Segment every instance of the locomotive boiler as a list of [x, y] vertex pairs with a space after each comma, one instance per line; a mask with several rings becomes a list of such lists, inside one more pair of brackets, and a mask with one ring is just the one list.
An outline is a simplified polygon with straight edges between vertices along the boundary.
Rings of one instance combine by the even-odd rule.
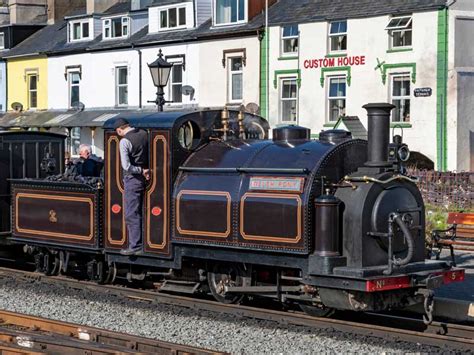
[[[464, 272], [443, 261], [424, 260], [424, 204], [415, 180], [405, 174], [403, 163], [408, 158], [409, 150], [398, 135], [389, 143], [391, 104], [370, 104], [365, 106], [368, 113], [368, 141], [352, 139], [350, 132], [339, 130], [322, 131], [317, 140], [312, 140], [309, 129], [296, 126], [277, 127], [273, 131], [272, 139], [268, 139], [269, 124], [262, 118], [241, 112], [217, 111], [173, 112], [127, 117], [132, 126], [147, 130], [149, 135], [151, 178], [144, 197], [144, 244], [142, 252], [134, 256], [122, 256], [119, 251], [128, 244], [123, 212], [123, 187], [118, 146], [119, 139], [113, 130], [114, 119], [105, 123], [105, 182], [96, 186], [20, 179], [13, 183], [13, 214], [14, 226], [11, 240], [24, 246], [25, 251], [35, 256], [38, 269], [48, 273], [68, 272], [72, 266], [83, 265], [90, 277], [100, 282], [111, 282], [118, 277], [126, 277], [129, 281], [151, 279], [160, 283], [160, 291], [179, 293], [210, 293], [219, 301], [228, 303], [237, 302], [248, 296], [268, 297], [286, 303], [296, 304], [311, 314], [328, 315], [335, 309], [378, 311], [407, 306], [422, 302], [429, 306], [435, 287], [464, 278]], [[65, 222], [74, 218], [73, 228]]]

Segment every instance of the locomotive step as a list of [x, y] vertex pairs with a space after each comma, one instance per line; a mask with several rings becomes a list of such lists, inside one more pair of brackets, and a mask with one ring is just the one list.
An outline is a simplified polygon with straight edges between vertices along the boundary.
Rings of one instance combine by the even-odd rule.
[[160, 288], [160, 291], [175, 292], [190, 294], [194, 294], [198, 289], [200, 285], [200, 283], [193, 282], [187, 281], [171, 280], [167, 280], [165, 281], [164, 281]]

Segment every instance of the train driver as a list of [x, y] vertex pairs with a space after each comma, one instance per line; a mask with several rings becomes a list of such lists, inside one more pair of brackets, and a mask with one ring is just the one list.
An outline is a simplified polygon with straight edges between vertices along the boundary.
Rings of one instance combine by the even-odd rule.
[[135, 255], [141, 251], [142, 247], [142, 221], [143, 197], [145, 189], [146, 181], [150, 179], [150, 171], [148, 167], [148, 135], [144, 130], [132, 128], [126, 119], [118, 118], [113, 125], [116, 132], [121, 138], [119, 147], [121, 164], [124, 174], [124, 211], [129, 243], [128, 248], [120, 251], [121, 255]]

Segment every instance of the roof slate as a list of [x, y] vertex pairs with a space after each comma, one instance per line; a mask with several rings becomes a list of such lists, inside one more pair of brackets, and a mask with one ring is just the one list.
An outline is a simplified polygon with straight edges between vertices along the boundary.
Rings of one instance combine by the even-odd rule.
[[276, 25], [287, 23], [305, 23], [332, 20], [369, 17], [426, 11], [444, 7], [446, 4], [446, 0], [342, 0], [280, 0], [269, 9], [269, 24]]
[[[252, 19], [249, 23], [237, 26], [225, 26], [213, 27], [210, 19], [196, 29], [169, 31], [149, 34], [147, 25], [129, 38], [103, 41], [101, 35], [92, 41], [67, 42], [67, 21], [61, 21], [56, 24], [47, 26], [31, 36], [16, 47], [9, 51], [5, 57], [9, 57], [40, 53], [53, 54], [59, 54], [72, 51], [101, 50], [131, 47], [133, 45], [144, 45], [156, 43], [165, 43], [197, 40], [220, 36], [228, 36], [254, 34], [264, 25], [264, 16], [261, 14]], [[366, 17], [426, 11], [438, 9], [446, 6], [446, 0], [307, 0], [280, 0], [269, 9], [269, 22], [271, 26], [279, 25], [287, 23], [304, 23], [342, 19]], [[117, 3], [105, 11], [103, 15], [109, 15], [127, 12], [130, 10], [130, 1]], [[176, 3], [188, 0], [155, 0], [153, 6], [169, 3]]]

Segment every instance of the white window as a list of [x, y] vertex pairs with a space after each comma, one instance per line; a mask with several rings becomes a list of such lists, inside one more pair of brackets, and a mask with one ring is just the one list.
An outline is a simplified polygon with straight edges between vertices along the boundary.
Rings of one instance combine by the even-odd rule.
[[70, 22], [69, 26], [70, 30], [70, 41], [76, 41], [85, 39], [89, 39], [90, 32], [89, 29], [89, 22], [87, 21], [80, 21], [76, 22]]
[[72, 72], [68, 72], [69, 95], [69, 107], [72, 107], [77, 105], [80, 101], [80, 83], [81, 77], [80, 73], [75, 71], [70, 71]]
[[297, 113], [298, 93], [297, 78], [282, 78], [280, 81], [281, 86], [280, 93], [280, 121], [286, 123], [292, 123], [296, 122]]
[[388, 32], [390, 41], [390, 48], [412, 47], [412, 16], [405, 16], [403, 17], [395, 17], [391, 18], [386, 28]]
[[173, 8], [165, 9], [160, 11], [159, 29], [162, 30], [182, 28], [186, 28], [186, 7], [180, 7], [178, 8]]
[[346, 77], [329, 77], [328, 79], [329, 83], [328, 88], [328, 121], [333, 122], [337, 121], [341, 116], [345, 116], [346, 104]]
[[0, 49], [4, 49], [5, 47], [5, 33], [3, 32], [1, 33], [0, 34]]
[[230, 103], [242, 102], [243, 92], [243, 61], [242, 57], [231, 57], [227, 59], [229, 63], [228, 68], [228, 99]]
[[345, 52], [347, 49], [347, 21], [338, 21], [330, 23], [329, 36], [329, 52]]
[[170, 93], [171, 101], [174, 103], [182, 103], [182, 97], [183, 75], [183, 64], [181, 63], [175, 63], [172, 68], [171, 72], [170, 85]]
[[27, 76], [28, 92], [28, 99], [29, 109], [36, 109], [37, 107], [38, 84], [38, 75], [36, 74], [28, 74]]
[[103, 22], [103, 33], [105, 39], [129, 37], [129, 17], [117, 17], [115, 18], [105, 19]]
[[224, 25], [229, 24], [242, 23], [247, 21], [247, 0], [214, 0], [214, 21], [215, 25]]
[[282, 27], [282, 43], [281, 45], [282, 55], [292, 55], [298, 53], [299, 37], [298, 25], [290, 25]]
[[73, 127], [70, 131], [70, 150], [71, 156], [79, 156], [79, 148], [81, 144], [81, 128], [79, 127]]
[[128, 106], [128, 67], [124, 66], [122, 67], [117, 67], [115, 75], [116, 79], [116, 106]]
[[391, 103], [397, 107], [393, 110], [392, 119], [393, 122], [410, 122], [410, 102], [411, 90], [410, 73], [405, 74], [399, 74], [391, 76]]

